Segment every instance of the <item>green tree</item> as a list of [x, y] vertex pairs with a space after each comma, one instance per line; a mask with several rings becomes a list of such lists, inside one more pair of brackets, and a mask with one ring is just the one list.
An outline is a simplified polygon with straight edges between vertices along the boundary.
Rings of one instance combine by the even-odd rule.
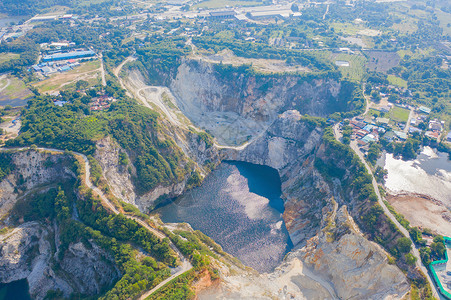
[[406, 253], [410, 252], [412, 243], [410, 239], [406, 237], [402, 237], [397, 240], [397, 246], [398, 250], [402, 253]]
[[441, 236], [436, 236], [435, 238], [434, 236], [433, 242], [430, 247], [431, 250], [431, 254], [435, 256], [438, 259], [443, 259], [445, 256], [446, 248], [444, 242], [444, 238]]
[[412, 266], [416, 264], [417, 258], [413, 255], [411, 253], [407, 253], [406, 255], [405, 253], [405, 257], [404, 255], [407, 264]]

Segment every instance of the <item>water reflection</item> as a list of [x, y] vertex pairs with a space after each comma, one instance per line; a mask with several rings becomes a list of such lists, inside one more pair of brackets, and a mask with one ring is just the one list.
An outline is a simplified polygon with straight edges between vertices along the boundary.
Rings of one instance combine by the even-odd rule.
[[282, 218], [283, 208], [283, 202], [280, 196], [280, 179], [276, 170], [266, 167], [240, 162], [228, 162], [222, 164], [211, 174], [206, 178], [202, 186], [186, 193], [167, 206], [158, 209], [164, 222], [189, 222], [193, 228], [200, 230], [211, 237], [222, 246], [224, 250], [239, 258], [245, 264], [263, 272], [270, 272], [280, 263], [284, 256], [291, 248], [292, 244]]
[[429, 147], [425, 147], [420, 155], [413, 161], [404, 161], [400, 159], [395, 159], [392, 154], [387, 154], [385, 158], [385, 167], [388, 172], [385, 186], [391, 191], [395, 193], [404, 192], [410, 192], [428, 195], [441, 201], [449, 208], [451, 207], [451, 164], [446, 153], [437, 152]]

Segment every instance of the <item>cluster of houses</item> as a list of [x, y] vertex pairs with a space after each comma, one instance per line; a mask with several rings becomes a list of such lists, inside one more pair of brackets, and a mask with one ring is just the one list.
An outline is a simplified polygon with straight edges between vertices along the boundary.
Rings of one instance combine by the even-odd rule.
[[443, 130], [445, 123], [444, 121], [439, 121], [436, 119], [432, 120], [430, 120], [428, 125], [428, 129], [425, 133], [425, 135], [433, 139], [435, 139], [437, 140], [440, 136]]
[[101, 96], [93, 98], [92, 99], [90, 105], [91, 112], [92, 111], [99, 111], [107, 109], [110, 107], [111, 103], [117, 101], [115, 100], [118, 100], [113, 97], [106, 95], [101, 95]]
[[76, 67], [80, 65], [80, 63], [74, 59], [68, 59], [68, 60], [53, 62], [43, 62], [39, 64], [33, 65], [32, 68], [36, 73], [39, 73], [47, 77], [52, 74], [59, 72], [65, 72], [71, 70]]
[[[408, 134], [412, 134], [416, 132], [423, 133], [424, 131], [424, 135], [434, 140], [439, 141], [440, 137], [445, 129], [445, 121], [441, 121], [436, 119], [429, 120], [429, 123], [424, 123], [429, 119], [427, 115], [432, 111], [428, 107], [421, 106], [416, 109], [416, 114], [415, 118], [411, 118], [409, 124], [399, 123], [394, 127], [389, 124], [390, 120], [389, 118], [380, 117], [371, 119], [375, 122], [366, 120], [362, 117], [357, 117], [351, 120], [349, 124], [352, 128], [352, 132], [351, 139], [356, 140], [359, 146], [362, 150], [368, 150], [370, 142], [379, 142], [380, 138], [382, 137], [389, 142], [392, 142], [396, 140], [404, 141], [408, 138]], [[446, 137], [446, 142], [451, 142], [451, 131]], [[421, 124], [422, 129], [416, 127]], [[387, 107], [388, 110], [392, 107]], [[399, 128], [404, 131], [398, 130]], [[408, 125], [408, 131], [406, 128]]]
[[362, 117], [357, 117], [350, 121], [350, 125], [352, 128], [352, 134], [351, 139], [355, 139], [360, 147], [365, 150], [368, 150], [369, 144], [372, 142], [379, 142], [380, 138], [386, 131], [386, 129], [382, 127], [372, 123], [366, 123]]

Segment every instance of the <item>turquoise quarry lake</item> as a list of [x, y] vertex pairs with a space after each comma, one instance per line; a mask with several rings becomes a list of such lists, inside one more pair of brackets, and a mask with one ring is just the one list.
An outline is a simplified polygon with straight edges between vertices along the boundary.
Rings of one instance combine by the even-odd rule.
[[276, 170], [268, 167], [241, 162], [228, 162], [223, 163], [207, 177], [201, 186], [190, 191], [179, 197], [169, 204], [157, 210], [163, 221], [172, 223], [187, 222], [195, 229], [201, 231], [209, 236], [222, 246], [225, 251], [237, 257], [245, 264], [261, 272], [270, 272], [282, 261], [284, 256], [293, 246], [282, 218], [284, 207], [281, 197], [281, 187], [280, 178]]
[[19, 300], [31, 300], [31, 298], [28, 292], [29, 288], [28, 283], [26, 279], [21, 279], [23, 280], [14, 281], [10, 283], [6, 284], [0, 284], [0, 300], [6, 300], [10, 299]]

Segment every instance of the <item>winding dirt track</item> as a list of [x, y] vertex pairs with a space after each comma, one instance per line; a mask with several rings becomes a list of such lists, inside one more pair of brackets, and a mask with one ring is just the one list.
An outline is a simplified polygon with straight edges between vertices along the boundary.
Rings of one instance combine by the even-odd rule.
[[[192, 266], [188, 259], [185, 257], [183, 255], [175, 245], [168, 238], [168, 242], [170, 246], [178, 256], [181, 262], [180, 270], [179, 270], [168, 278], [166, 279], [150, 290], [145, 292], [142, 296], [139, 297], [140, 300], [144, 300], [145, 299], [168, 283], [175, 278], [192, 269]], [[98, 187], [94, 186], [90, 180], [90, 167], [88, 159], [85, 155], [80, 153], [72, 152], [76, 156], [82, 158], [85, 164], [85, 183], [93, 192], [99, 196], [104, 205], [108, 207], [114, 214], [121, 214], [112, 203], [108, 199], [105, 195]], [[135, 221], [162, 240], [168, 237], [165, 234], [158, 230], [150, 226], [142, 220], [136, 217], [128, 215], [123, 215], [127, 218]], [[32, 148], [26, 147], [20, 148], [0, 148], [0, 151], [18, 151], [29, 150]], [[48, 151], [62, 154], [64, 151], [58, 149], [48, 148], [38, 148], [35, 150], [44, 151]]]
[[[439, 292], [428, 272], [425, 266], [422, 264], [420, 254], [415, 244], [406, 228], [403, 227], [397, 220], [393, 214], [389, 211], [384, 202], [380, 194], [378, 185], [376, 181], [373, 173], [370, 167], [365, 160], [363, 154], [360, 150], [356, 142], [352, 140], [350, 145], [352, 149], [357, 155], [361, 161], [365, 166], [368, 172], [372, 178], [372, 184], [378, 199], [378, 203], [382, 208], [384, 212], [395, 225], [399, 229], [403, 235], [411, 240], [413, 246], [411, 252], [417, 259], [416, 262], [416, 267], [423, 272], [432, 288], [433, 294], [437, 299], [441, 299], [439, 296]], [[334, 126], [334, 135], [336, 140], [339, 141], [339, 137], [337, 135], [338, 130], [336, 130], [338, 124]]]

